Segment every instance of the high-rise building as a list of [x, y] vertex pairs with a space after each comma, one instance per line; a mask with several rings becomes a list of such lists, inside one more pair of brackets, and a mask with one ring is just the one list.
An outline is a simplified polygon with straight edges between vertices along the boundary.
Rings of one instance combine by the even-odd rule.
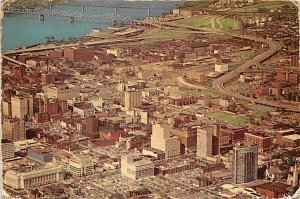
[[171, 132], [170, 127], [164, 125], [158, 124], [153, 124], [152, 127], [151, 144], [151, 148], [152, 148], [165, 152], [165, 157], [166, 159], [174, 156], [180, 155], [181, 144], [179, 138], [176, 136], [171, 136]]
[[98, 132], [99, 130], [99, 120], [97, 118], [93, 117], [87, 117], [86, 120], [86, 128], [87, 132]]
[[11, 117], [11, 102], [10, 100], [2, 99], [2, 112], [3, 116], [10, 117]]
[[214, 130], [212, 126], [204, 129], [197, 129], [197, 156], [201, 158], [205, 158], [212, 155], [212, 142]]
[[8, 118], [3, 118], [3, 126], [2, 137], [3, 139], [7, 139], [15, 142], [16, 141], [21, 141], [26, 139], [25, 130], [25, 124], [24, 120], [20, 119], [12, 118], [14, 119]]
[[23, 119], [28, 120], [26, 119], [31, 119], [33, 116], [33, 96], [25, 93], [20, 93], [16, 95], [11, 97], [11, 113], [13, 118]]
[[6, 139], [2, 139], [1, 141], [1, 145], [2, 159], [4, 160], [12, 158], [14, 158], [14, 143], [11, 141]]
[[142, 92], [140, 91], [129, 91], [125, 92], [125, 108], [126, 110], [130, 110], [134, 107], [138, 107], [142, 105]]
[[247, 146], [243, 145], [239, 145], [233, 148], [233, 180], [235, 184], [239, 184], [249, 182], [257, 179], [258, 158], [258, 149], [257, 145], [249, 145]]
[[212, 145], [212, 155], [219, 155], [220, 153], [220, 125], [218, 124], [214, 124], [213, 127]]

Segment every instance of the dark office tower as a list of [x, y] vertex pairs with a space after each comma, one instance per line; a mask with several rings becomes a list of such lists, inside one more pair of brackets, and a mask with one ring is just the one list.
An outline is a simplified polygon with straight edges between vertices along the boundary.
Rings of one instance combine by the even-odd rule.
[[212, 145], [212, 155], [216, 155], [220, 154], [220, 125], [218, 124], [214, 124], [213, 127]]
[[87, 132], [91, 133], [94, 132], [98, 132], [99, 130], [99, 120], [94, 117], [90, 117], [86, 118], [86, 128]]

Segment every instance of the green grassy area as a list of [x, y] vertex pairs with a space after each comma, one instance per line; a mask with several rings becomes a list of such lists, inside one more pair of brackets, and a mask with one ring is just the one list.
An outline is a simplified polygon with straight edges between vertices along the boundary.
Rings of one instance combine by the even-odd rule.
[[198, 16], [186, 19], [184, 19], [180, 21], [178, 21], [178, 24], [189, 26], [198, 27], [212, 28], [211, 20], [213, 17], [214, 16], [206, 15], [201, 15], [203, 16]]
[[182, 7], [191, 7], [195, 8], [206, 7], [213, 3], [217, 1], [218, 0], [203, 0], [199, 1], [186, 1], [183, 5]]
[[241, 99], [237, 99], [235, 100], [236, 104], [240, 104], [245, 105], [249, 104], [249, 101], [243, 100]]
[[276, 109], [272, 107], [261, 105], [257, 104], [253, 104], [247, 107], [250, 109], [256, 111], [267, 111], [269, 112], [276, 111]]
[[247, 58], [255, 56], [255, 52], [249, 50], [247, 51], [241, 51], [240, 50], [239, 55], [243, 57], [247, 57]]
[[239, 124], [244, 124], [248, 121], [246, 117], [244, 116], [234, 116], [228, 113], [223, 112], [219, 111], [215, 111], [217, 112], [212, 112], [208, 114], [210, 116], [218, 120], [222, 121], [226, 121], [230, 123]]
[[[10, 3], [10, 6], [16, 8], [20, 9], [25, 8], [32, 9], [34, 8], [47, 7], [49, 6], [51, 2], [47, 0], [15, 0], [14, 2]], [[67, 1], [63, 0], [53, 0], [52, 3], [64, 3]]]
[[217, 22], [218, 16], [204, 15], [200, 15], [202, 16], [197, 16], [179, 21], [178, 20], [178, 24], [189, 26], [191, 26], [201, 28], [213, 28], [213, 22], [214, 24], [214, 28], [217, 29], [222, 29], [223, 31], [236, 29], [240, 29], [242, 26], [241, 22], [232, 18], [220, 18], [219, 23], [220, 21], [220, 24]]
[[257, 111], [252, 115], [256, 118], [267, 118], [269, 116], [268, 112]]
[[289, 2], [279, 2], [274, 1], [272, 2], [263, 2], [258, 4], [245, 7], [241, 8], [233, 9], [233, 11], [244, 12], [256, 12], [260, 10], [258, 9], [264, 8], [268, 10], [277, 9], [283, 8], [281, 7], [285, 5], [293, 6], [293, 4]]
[[157, 32], [152, 33], [146, 36], [145, 42], [151, 42], [160, 41], [176, 39], [181, 39], [186, 38], [189, 34], [188, 30], [183, 28], [175, 28], [173, 29], [164, 29], [160, 30]]
[[217, 97], [222, 97], [222, 95], [212, 90], [201, 90], [199, 93], [202, 95], [206, 96]]
[[241, 22], [232, 18], [222, 18], [221, 17], [220, 22], [223, 26], [222, 30], [230, 30], [241, 29], [242, 26]]
[[253, 105], [248, 106], [248, 108], [254, 111], [253, 116], [256, 118], [264, 118], [268, 117], [269, 113], [277, 110], [275, 108], [262, 105], [255, 104]]

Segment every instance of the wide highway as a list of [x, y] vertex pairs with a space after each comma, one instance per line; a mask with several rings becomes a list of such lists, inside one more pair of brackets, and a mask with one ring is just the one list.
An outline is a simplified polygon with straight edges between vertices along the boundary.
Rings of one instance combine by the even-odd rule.
[[[11, 51], [2, 52], [2, 55], [18, 54], [22, 53], [31, 52], [45, 51], [54, 49], [71, 47], [78, 46], [79, 43], [69, 43], [71, 44], [53, 45], [47, 45], [34, 47], [30, 48], [23, 49], [9, 50]], [[94, 41], [82, 42], [84, 46], [101, 45], [105, 45], [118, 43], [135, 42], [143, 40], [143, 38], [122, 38], [118, 39], [109, 39], [97, 41]]]
[[250, 102], [269, 106], [277, 108], [283, 108], [288, 111], [299, 112], [300, 112], [299, 106], [296, 106], [279, 103], [274, 101], [270, 101], [262, 99], [247, 97], [237, 92], [230, 91], [229, 89], [226, 89], [225, 84], [232, 79], [238, 76], [252, 66], [260, 63], [264, 61], [276, 53], [281, 49], [281, 45], [280, 44], [276, 42], [271, 40], [241, 35], [232, 35], [230, 36], [237, 37], [252, 40], [258, 41], [259, 42], [268, 44], [269, 46], [268, 50], [267, 50], [260, 54], [256, 56], [251, 60], [250, 60], [243, 64], [239, 67], [231, 71], [220, 77], [213, 82], [213, 88], [224, 95], [236, 98], [236, 99], [240, 99], [250, 101]]
[[[268, 44], [269, 49], [256, 56], [252, 59], [243, 64], [239, 67], [231, 71], [216, 79], [213, 83], [212, 87], [217, 91], [225, 96], [234, 97], [235, 99], [239, 99], [249, 101], [253, 103], [269, 106], [277, 108], [282, 108], [288, 111], [296, 112], [300, 112], [300, 106], [294, 105], [285, 104], [278, 102], [261, 99], [249, 97], [244, 96], [239, 93], [231, 91], [224, 85], [229, 81], [238, 76], [252, 66], [260, 63], [266, 60], [276, 53], [281, 49], [281, 45], [279, 43], [272, 40], [254, 37], [253, 36], [222, 32], [221, 30], [214, 29], [210, 29], [211, 33], [222, 33], [232, 37], [255, 41], [262, 43]], [[159, 23], [160, 25], [172, 27], [186, 28], [195, 31], [209, 31], [207, 28], [199, 28], [182, 25], [180, 25], [173, 23]]]

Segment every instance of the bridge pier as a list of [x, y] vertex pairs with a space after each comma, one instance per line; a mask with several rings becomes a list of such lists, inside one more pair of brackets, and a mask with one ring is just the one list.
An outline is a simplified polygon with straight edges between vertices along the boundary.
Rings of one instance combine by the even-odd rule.
[[113, 20], [112, 22], [112, 26], [117, 26], [117, 20]]
[[150, 11], [151, 11], [149, 7], [148, 9], [148, 16], [150, 16]]
[[44, 15], [43, 14], [39, 14], [39, 21], [44, 21]]
[[85, 10], [85, 6], [84, 5], [80, 8], [82, 8], [82, 12], [86, 11]]
[[118, 7], [115, 7], [115, 13], [119, 12], [118, 11]]
[[69, 23], [74, 23], [74, 17], [69, 17]]
[[49, 7], [50, 10], [52, 10], [52, 4], [50, 4]]

